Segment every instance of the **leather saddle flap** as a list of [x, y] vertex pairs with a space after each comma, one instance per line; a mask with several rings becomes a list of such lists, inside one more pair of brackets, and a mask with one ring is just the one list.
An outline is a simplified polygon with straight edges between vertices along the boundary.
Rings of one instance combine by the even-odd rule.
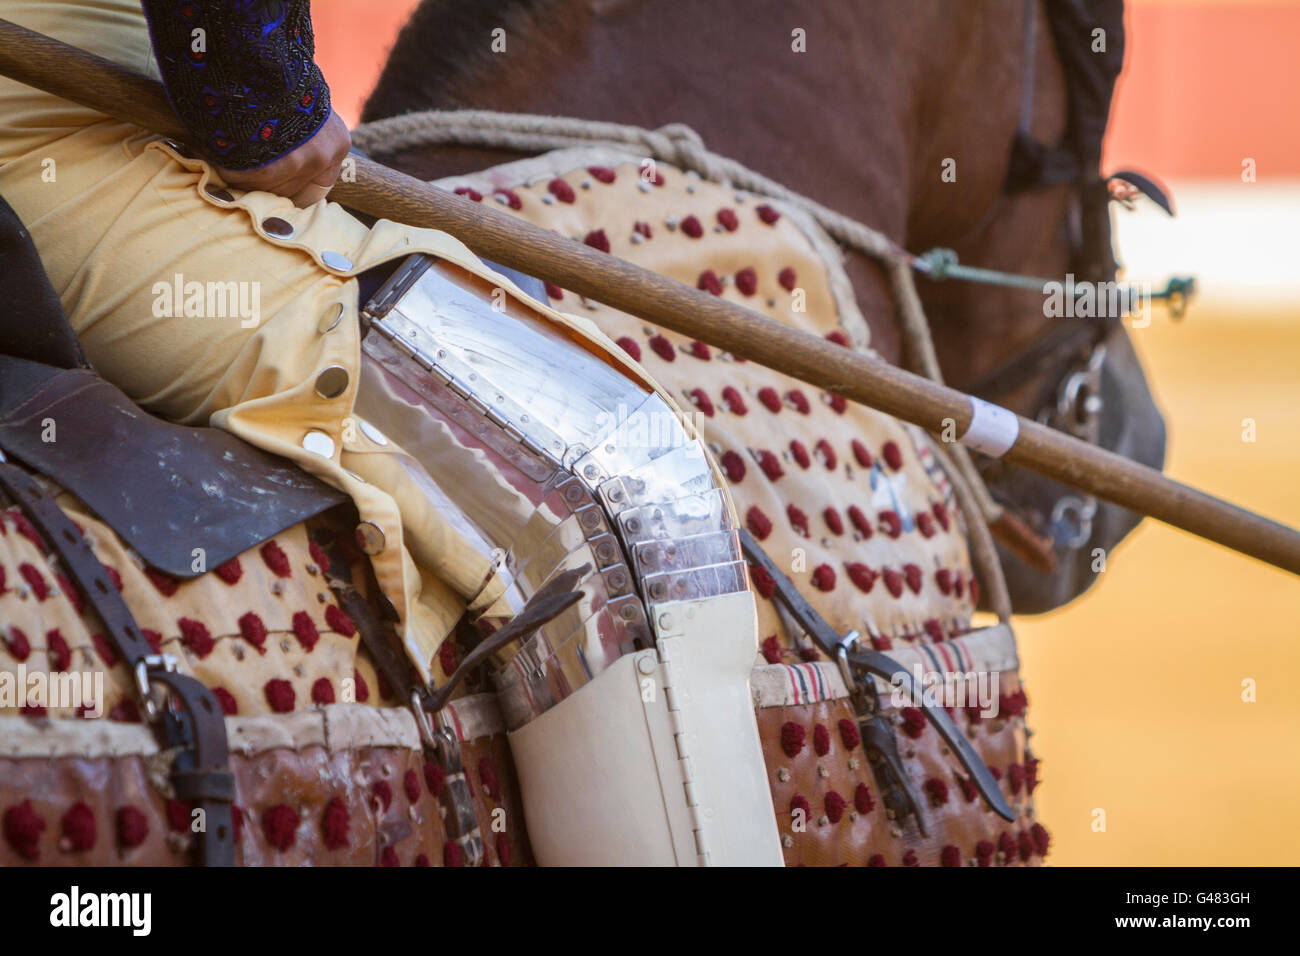
[[88, 369], [64, 370], [8, 357], [0, 359], [0, 448], [79, 497], [154, 567], [182, 578], [194, 577], [299, 522], [347, 500], [347, 496], [312, 477], [288, 461], [255, 448], [232, 435], [211, 427], [193, 428], [170, 424], [145, 412], [115, 387]]

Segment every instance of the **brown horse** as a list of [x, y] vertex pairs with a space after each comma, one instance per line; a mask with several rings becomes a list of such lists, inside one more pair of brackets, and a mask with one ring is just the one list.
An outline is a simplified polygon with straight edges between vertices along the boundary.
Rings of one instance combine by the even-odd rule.
[[[676, 121], [698, 130], [712, 151], [731, 157], [837, 211], [868, 224], [911, 251], [950, 247], [964, 264], [1055, 278], [1080, 269], [1070, 241], [1075, 192], [1067, 182], [1009, 194], [1006, 185], [1018, 128], [1049, 145], [1070, 136], [1072, 103], [1055, 38], [1038, 11], [1017, 0], [958, 5], [942, 0], [854, 5], [815, 3], [795, 11], [775, 0], [686, 0], [668, 5], [638, 0], [489, 0], [471, 5], [424, 0], [401, 35], [362, 116], [367, 121], [416, 110], [472, 108], [620, 121], [652, 129]], [[923, 282], [920, 288], [944, 378], [958, 389], [971, 386], [1038, 341], [1053, 324], [1040, 292], [998, 286]], [[1100, 443], [1158, 468], [1164, 460], [1164, 428], [1125, 333], [1112, 333], [1101, 378]], [[1136, 525], [1136, 515], [1102, 503], [1084, 540], [1054, 544], [1059, 567], [1052, 577], [1032, 570], [1005, 551], [1002, 557], [1016, 610], [1033, 613], [1063, 604], [1088, 587], [1098, 570], [1097, 549], [1108, 551]], [[905, 359], [893, 296], [881, 267], [863, 256], [851, 255], [846, 265], [875, 349], [890, 363]], [[1041, 534], [1053, 535], [1052, 509], [1069, 490], [1019, 469], [992, 470], [994, 496], [1018, 509]], [[381, 158], [424, 180], [469, 172], [518, 157], [507, 151], [445, 147], [407, 149]], [[1043, 362], [1037, 374], [990, 398], [1032, 417], [1070, 369], [1057, 362]]]

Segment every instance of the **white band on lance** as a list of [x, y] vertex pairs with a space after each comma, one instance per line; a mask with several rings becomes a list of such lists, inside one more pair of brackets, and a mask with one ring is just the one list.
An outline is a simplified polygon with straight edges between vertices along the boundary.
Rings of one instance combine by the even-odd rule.
[[970, 425], [958, 442], [992, 457], [1001, 458], [1012, 448], [1018, 439], [1019, 423], [1017, 414], [1005, 408], [970, 395], [972, 414]]

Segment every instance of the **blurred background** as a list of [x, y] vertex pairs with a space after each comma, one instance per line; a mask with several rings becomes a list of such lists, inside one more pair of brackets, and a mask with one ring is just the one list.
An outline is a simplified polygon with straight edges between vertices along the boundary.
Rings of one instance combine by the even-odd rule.
[[[1300, 737], [1300, 587], [1292, 577], [1167, 527], [1147, 523], [1111, 556], [1099, 585], [1067, 609], [1016, 624], [1043, 786], [1036, 793], [1039, 818], [1054, 836], [1050, 861], [1059, 865], [1272, 865], [1300, 863]], [[1150, 327], [1132, 333], [1170, 430], [1168, 474], [1292, 525], [1300, 525], [1300, 61], [1300, 0], [1128, 0], [1126, 59], [1103, 170], [1135, 169], [1156, 177], [1171, 190], [1178, 218], [1170, 219], [1144, 199], [1133, 213], [1116, 209], [1117, 250], [1130, 279], [1159, 287], [1170, 275], [1195, 274], [1201, 294], [1180, 323], [1156, 307]], [[394, 37], [417, 0], [317, 0], [313, 9], [319, 61], [331, 83], [338, 112], [354, 124]], [[1246, 679], [1255, 683], [1256, 703], [1241, 700]], [[1255, 441], [1243, 442], [1244, 419], [1254, 421]], [[1092, 829], [1097, 809], [1105, 811], [1105, 832]], [[1242, 181], [1244, 161], [1253, 160], [1254, 182]]]

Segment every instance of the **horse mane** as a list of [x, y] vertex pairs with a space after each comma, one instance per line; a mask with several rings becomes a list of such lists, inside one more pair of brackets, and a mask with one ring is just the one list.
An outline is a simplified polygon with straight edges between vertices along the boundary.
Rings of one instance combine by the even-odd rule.
[[363, 107], [362, 122], [368, 122], [417, 110], [465, 108], [472, 105], [477, 78], [484, 72], [500, 68], [499, 55], [491, 51], [492, 30], [504, 27], [509, 45], [522, 36], [537, 37], [546, 31], [537, 29], [556, 0], [423, 0], [400, 31], [378, 81]]

